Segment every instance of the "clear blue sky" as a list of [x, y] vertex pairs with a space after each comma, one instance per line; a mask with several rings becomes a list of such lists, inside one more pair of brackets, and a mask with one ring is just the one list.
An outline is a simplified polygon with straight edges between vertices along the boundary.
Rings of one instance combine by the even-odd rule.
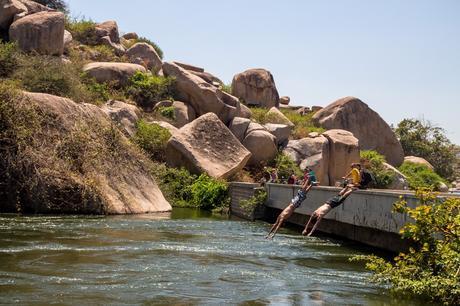
[[448, 137], [455, 143], [460, 144], [460, 0], [383, 0], [379, 1], [359, 0], [326, 0], [322, 1], [292, 0], [279, 1], [245, 0], [220, 1], [198, 0], [166, 0], [160, 1], [138, 0], [125, 1], [117, 0], [67, 0], [73, 16], [84, 16], [95, 21], [117, 20], [121, 32], [136, 32], [158, 43], [163, 50], [167, 61], [176, 60], [200, 66], [219, 77], [226, 83], [230, 83], [233, 75], [249, 68], [266, 68], [272, 72], [280, 95], [289, 95], [293, 105], [326, 105], [341, 97], [350, 95], [358, 97], [374, 109], [389, 123], [397, 123], [404, 118], [424, 118], [446, 129]]

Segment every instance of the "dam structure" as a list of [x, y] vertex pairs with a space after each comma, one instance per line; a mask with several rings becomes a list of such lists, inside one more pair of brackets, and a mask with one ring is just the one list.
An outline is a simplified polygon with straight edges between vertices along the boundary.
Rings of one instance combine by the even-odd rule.
[[[399, 234], [400, 229], [408, 222], [412, 219], [405, 214], [393, 212], [393, 204], [402, 199], [406, 200], [409, 207], [417, 207], [418, 200], [412, 191], [395, 190], [369, 189], [367, 190], [356, 190], [340, 205], [327, 214], [322, 220], [317, 231], [357, 242], [388, 251], [397, 252], [408, 248], [408, 242], [402, 239]], [[231, 209], [232, 214], [245, 219], [255, 219], [274, 220], [281, 210], [287, 206], [299, 189], [298, 185], [275, 184], [269, 183], [264, 186], [267, 193], [267, 199], [262, 208], [258, 207], [252, 212], [247, 212], [241, 209], [240, 202], [257, 192], [257, 184], [237, 183], [231, 183], [230, 192], [232, 198]], [[311, 189], [306, 199], [290, 218], [286, 222], [303, 227], [315, 209], [326, 202], [326, 200], [338, 194], [341, 189], [336, 187], [316, 186]], [[458, 195], [448, 194], [440, 194], [440, 197], [458, 197]]]

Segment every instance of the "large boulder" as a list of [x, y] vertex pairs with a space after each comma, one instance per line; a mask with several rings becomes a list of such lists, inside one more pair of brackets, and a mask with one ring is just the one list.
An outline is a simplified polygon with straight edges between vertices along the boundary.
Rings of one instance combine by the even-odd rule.
[[278, 146], [282, 146], [284, 147], [287, 143], [292, 130], [292, 127], [288, 125], [284, 124], [267, 123], [264, 126], [270, 133], [276, 137]]
[[245, 136], [249, 126], [251, 122], [250, 119], [239, 117], [235, 117], [231, 122], [230, 126], [229, 127], [230, 130], [240, 142], [242, 142]]
[[143, 66], [135, 64], [116, 62], [93, 62], [95, 63], [90, 63], [84, 66], [83, 71], [91, 77], [95, 78], [97, 82], [102, 83], [113, 83], [120, 86], [125, 86], [128, 82], [129, 78], [139, 71], [144, 72], [145, 74], [146, 70]]
[[327, 186], [330, 184], [329, 175], [329, 140], [325, 137], [320, 135], [315, 137], [304, 138], [299, 140], [290, 140], [283, 152], [292, 159], [304, 170], [308, 167], [314, 170], [318, 179], [320, 184]]
[[173, 135], [168, 142], [166, 158], [169, 165], [176, 167], [184, 167], [193, 173], [199, 174], [204, 172], [215, 178], [228, 178], [243, 168], [251, 156], [250, 152], [246, 150], [231, 132], [219, 119], [214, 113], [207, 113], [196, 119], [192, 122], [182, 127], [177, 134]]
[[52, 117], [52, 123], [45, 122], [43, 127], [35, 137], [36, 143], [30, 143], [28, 164], [32, 170], [29, 180], [34, 180], [37, 184], [30, 184], [32, 189], [21, 193], [22, 211], [32, 213], [112, 214], [148, 213], [171, 210], [171, 206], [164, 198], [151, 173], [153, 165], [121, 132], [113, 128], [109, 118], [98, 106], [83, 103], [78, 104], [68, 99], [41, 93], [24, 93], [24, 103], [33, 104], [47, 119]]
[[95, 29], [97, 38], [100, 40], [104, 37], [108, 36], [109, 37], [111, 42], [118, 44], [120, 43], [120, 40], [117, 22], [112, 20], [111, 21], [107, 21], [96, 25]]
[[353, 163], [360, 163], [360, 156], [359, 141], [351, 132], [338, 129], [325, 131], [322, 135], [328, 139], [329, 143], [329, 164], [328, 169], [330, 185], [334, 185], [337, 182], [351, 170], [350, 165]]
[[114, 100], [110, 100], [100, 108], [119, 126], [119, 127], [126, 136], [131, 137], [135, 135], [136, 131], [136, 124], [139, 119], [141, 115], [140, 111], [136, 106], [119, 101]]
[[189, 71], [199, 72], [203, 72], [205, 71], [204, 68], [199, 67], [189, 64], [176, 61], [173, 61], [173, 63], [182, 68]]
[[285, 124], [291, 127], [294, 127], [294, 125], [278, 108], [274, 107], [273, 107], [267, 112], [266, 117], [268, 118], [267, 120], [271, 123]]
[[62, 55], [64, 50], [64, 26], [65, 18], [63, 13], [57, 12], [39, 12], [22, 18], [14, 22], [9, 29], [9, 34], [10, 40], [17, 42], [20, 49], [27, 52], [34, 51], [46, 55]]
[[251, 157], [249, 161], [248, 160], [248, 165], [253, 165], [257, 166], [262, 164], [266, 164], [275, 158], [277, 154], [276, 137], [271, 134], [271, 133], [264, 129], [257, 129], [247, 133], [242, 143], [246, 149], [248, 149], [251, 153]]
[[18, 0], [0, 0], [0, 30], [5, 31], [7, 31], [14, 20], [16, 15], [18, 15], [22, 13], [27, 13], [27, 7], [22, 3]]
[[49, 8], [48, 7], [34, 1], [28, 0], [19, 0], [27, 9], [27, 14], [32, 14], [44, 11], [53, 11], [53, 9]]
[[383, 163], [383, 167], [387, 170], [391, 171], [393, 174], [393, 180], [387, 188], [387, 189], [398, 190], [405, 190], [409, 188], [407, 177], [396, 168], [391, 165], [387, 163]]
[[232, 83], [232, 94], [243, 100], [249, 105], [253, 105], [266, 108], [277, 107], [279, 106], [279, 95], [275, 85], [274, 79], [271, 73], [264, 69], [250, 69], [234, 76]]
[[175, 77], [175, 81], [176, 89], [179, 100], [183, 101], [191, 105], [199, 116], [211, 112], [215, 114], [227, 125], [233, 118], [239, 114], [241, 109], [239, 100], [235, 97], [224, 92], [218, 88], [208, 83], [201, 78], [173, 63], [164, 62], [163, 67], [163, 73], [167, 76]]
[[196, 119], [196, 114], [193, 108], [189, 105], [183, 102], [179, 101], [175, 101], [172, 103], [172, 107], [174, 107], [174, 113], [175, 117], [174, 121], [174, 125], [179, 128], [191, 122]]
[[414, 156], [407, 156], [405, 157], [404, 158], [404, 162], [410, 162], [415, 164], [419, 164], [427, 166], [429, 169], [434, 170], [434, 168], [431, 163], [430, 163], [425, 159], [420, 157]]
[[288, 96], [282, 96], [279, 101], [280, 105], [288, 105], [290, 102], [290, 97]]
[[361, 150], [374, 150], [385, 156], [388, 163], [397, 166], [402, 164], [404, 157], [404, 153], [401, 145], [391, 127], [374, 111], [366, 104], [353, 96], [340, 99], [319, 111], [313, 117], [313, 121], [315, 125], [320, 126], [326, 129], [341, 129], [349, 131], [359, 140]]
[[240, 111], [238, 115], [238, 117], [249, 118], [253, 117], [252, 116], [252, 111], [248, 107], [241, 103], [240, 104]]
[[138, 63], [141, 62], [143, 66], [150, 70], [157, 72], [162, 68], [162, 62], [160, 58], [154, 48], [149, 44], [140, 42], [135, 44], [125, 52], [130, 61], [134, 63]]

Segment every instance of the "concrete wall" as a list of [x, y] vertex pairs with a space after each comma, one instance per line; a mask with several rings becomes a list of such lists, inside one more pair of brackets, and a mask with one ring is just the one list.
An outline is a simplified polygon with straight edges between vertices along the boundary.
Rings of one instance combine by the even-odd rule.
[[254, 196], [258, 189], [262, 188], [259, 184], [249, 183], [235, 182], [230, 183], [230, 191], [229, 189], [231, 199], [230, 210], [231, 214], [241, 218], [251, 220], [260, 219], [264, 218], [265, 206], [257, 207], [251, 211], [247, 211], [241, 207], [240, 203], [242, 200], [246, 200]]
[[[391, 251], [399, 251], [407, 247], [407, 242], [400, 240], [399, 231], [405, 223], [411, 221], [407, 215], [392, 212], [393, 204], [401, 198], [405, 199], [410, 207], [414, 207], [418, 204], [413, 192], [405, 191], [377, 190], [357, 190], [348, 197], [343, 204], [334, 209], [324, 218], [319, 227], [320, 231]], [[341, 188], [317, 186], [311, 189], [302, 205], [298, 208], [288, 222], [299, 225], [304, 226], [309, 217], [316, 208], [325, 203], [327, 199], [338, 194]], [[299, 187], [291, 185], [267, 184], [268, 199], [266, 204], [267, 208], [266, 216], [272, 219], [289, 204]]]

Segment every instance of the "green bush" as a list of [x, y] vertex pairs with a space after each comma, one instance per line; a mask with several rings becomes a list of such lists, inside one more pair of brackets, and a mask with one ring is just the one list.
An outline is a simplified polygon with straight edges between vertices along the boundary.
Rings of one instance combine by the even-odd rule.
[[232, 91], [231, 84], [221, 84], [220, 88], [222, 91], [227, 93], [231, 95], [232, 93]]
[[138, 71], [138, 72], [131, 77], [127, 88], [127, 92], [138, 105], [145, 107], [152, 107], [156, 103], [163, 100], [171, 99], [174, 93], [174, 79], [172, 78], [152, 75], [144, 73]]
[[0, 39], [0, 78], [4, 78], [8, 77], [17, 69], [18, 65], [18, 51], [16, 43], [3, 43]]
[[66, 2], [62, 0], [32, 0], [35, 2], [39, 3], [52, 9], [58, 10], [64, 13], [66, 13], [68, 12], [68, 8]]
[[282, 179], [286, 180], [293, 174], [295, 174], [297, 178], [298, 178], [302, 177], [303, 173], [299, 166], [287, 155], [283, 153], [278, 153], [278, 154], [275, 158], [273, 167], [277, 169], [278, 175], [278, 177], [281, 181]]
[[175, 108], [172, 106], [168, 106], [170, 107], [163, 106], [158, 108], [158, 113], [159, 113], [164, 117], [169, 119], [174, 120], [176, 119], [175, 114]]
[[375, 181], [372, 187], [386, 189], [392, 183], [395, 178], [395, 173], [392, 171], [384, 167], [383, 163], [387, 162], [386, 161], [384, 156], [375, 151], [370, 150], [360, 151], [361, 162], [365, 168], [369, 170], [373, 174]]
[[413, 245], [407, 253], [401, 253], [391, 261], [372, 255], [354, 257], [352, 260], [361, 260], [366, 262], [366, 268], [373, 272], [372, 281], [385, 284], [390, 284], [393, 292], [403, 295], [413, 295], [428, 299], [448, 305], [460, 305], [460, 217], [459, 213], [460, 199], [456, 198], [439, 199], [436, 195], [425, 190], [418, 190], [416, 194], [421, 204], [414, 208], [408, 207], [406, 202], [402, 200], [395, 204], [394, 210], [399, 213], [407, 213], [414, 221], [406, 224], [401, 231], [401, 235]]
[[168, 167], [163, 164], [156, 164], [154, 171], [154, 175], [159, 183], [160, 188], [168, 201], [175, 207], [191, 207], [210, 210], [218, 208], [228, 207], [229, 203], [228, 190], [227, 184], [223, 181], [212, 178], [206, 174], [202, 174], [198, 177], [187, 170], [183, 168], [178, 169]]
[[191, 195], [191, 199], [190, 204], [195, 207], [210, 210], [215, 208], [228, 206], [229, 203], [228, 188], [227, 184], [223, 181], [215, 179], [211, 177], [206, 174], [201, 174], [194, 182], [190, 187]]
[[89, 19], [88, 20], [83, 18], [79, 20], [77, 19], [71, 19], [67, 18], [66, 23], [66, 28], [72, 35], [74, 40], [86, 45], [96, 45], [99, 43], [97, 34], [96, 33], [96, 23]]
[[178, 207], [187, 207], [191, 206], [190, 202], [192, 197], [190, 187], [193, 184], [197, 177], [184, 168], [176, 169], [178, 168], [170, 168], [163, 164], [156, 164], [156, 167], [154, 171], [154, 175], [159, 183], [162, 192], [166, 198], [173, 206]]
[[443, 183], [443, 179], [426, 165], [412, 163], [406, 161], [398, 168], [402, 173], [407, 176], [408, 181], [410, 189], [426, 188], [430, 188], [435, 190], [438, 189], [440, 184]]
[[268, 195], [264, 188], [261, 190], [257, 190], [254, 196], [253, 196], [246, 200], [241, 200], [239, 204], [242, 209], [248, 214], [251, 214], [258, 206], [262, 205], [266, 202]]
[[[306, 115], [301, 115], [295, 111], [288, 109], [280, 109], [281, 112], [294, 124], [294, 128], [290, 136], [294, 139], [299, 139], [307, 137], [310, 132], [316, 132], [321, 133], [325, 131], [323, 128], [319, 128], [314, 126], [312, 122], [313, 113]], [[256, 122], [262, 124], [270, 123], [275, 123], [275, 120], [269, 115], [267, 115], [268, 110], [263, 108], [255, 107], [251, 107], [252, 116], [251, 118]]]
[[170, 132], [166, 129], [157, 124], [153, 123], [148, 123], [143, 120], [137, 121], [137, 130], [135, 135], [132, 140], [143, 149], [153, 160], [162, 161], [165, 159], [165, 154], [166, 146], [168, 141], [171, 136]]

